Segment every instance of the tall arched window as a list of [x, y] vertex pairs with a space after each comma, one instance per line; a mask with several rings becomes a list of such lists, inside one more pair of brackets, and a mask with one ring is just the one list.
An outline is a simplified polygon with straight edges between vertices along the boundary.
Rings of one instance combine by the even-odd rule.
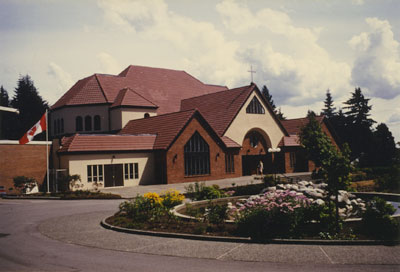
[[61, 125], [60, 132], [63, 133], [64, 133], [64, 120], [65, 119], [61, 118]]
[[194, 134], [185, 145], [184, 148], [185, 173], [186, 176], [210, 174], [210, 161], [209, 146], [206, 141], [202, 138], [198, 132], [195, 132]]
[[91, 131], [92, 129], [92, 120], [91, 116], [86, 116], [85, 119], [85, 131]]
[[83, 121], [81, 116], [77, 116], [75, 122], [76, 120], [76, 129], [77, 133], [78, 131], [82, 131], [83, 129]]
[[101, 119], [99, 115], [95, 115], [94, 118], [94, 130], [98, 131], [101, 130]]

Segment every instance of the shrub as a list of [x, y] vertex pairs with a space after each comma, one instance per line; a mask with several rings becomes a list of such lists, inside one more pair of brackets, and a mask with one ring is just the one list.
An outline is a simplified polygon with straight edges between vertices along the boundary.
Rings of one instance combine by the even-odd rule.
[[263, 182], [265, 187], [277, 186], [275, 185], [277, 184], [276, 181], [272, 175], [266, 175], [265, 177], [264, 175]]
[[237, 212], [236, 221], [238, 233], [240, 235], [250, 236], [253, 240], [260, 241], [265, 241], [277, 237], [286, 237], [299, 236], [298, 227], [303, 217], [303, 209], [308, 206], [310, 201], [306, 197], [297, 195], [288, 191], [282, 192], [284, 193], [268, 192], [261, 196], [255, 196], [251, 197], [243, 204], [238, 203], [236, 207], [232, 209]]
[[33, 188], [37, 185], [37, 181], [33, 178], [26, 177], [24, 176], [17, 176], [13, 178], [14, 186], [16, 188], [22, 193], [25, 194], [28, 189], [30, 190]]
[[162, 205], [162, 202], [163, 200], [157, 193], [153, 192], [148, 192], [143, 195], [144, 198], [148, 200], [153, 207], [160, 206]]
[[167, 208], [172, 208], [177, 205], [181, 204], [185, 198], [183, 194], [180, 194], [180, 192], [172, 189], [165, 192], [164, 193], [161, 197], [162, 199], [162, 205]]
[[221, 191], [218, 185], [207, 186], [206, 187], [204, 183], [200, 183], [196, 182], [195, 184], [190, 184], [187, 186], [185, 188], [187, 192], [193, 200], [198, 201], [198, 200], [215, 199], [219, 198], [224, 197], [226, 196], [222, 190]]
[[388, 203], [383, 199], [375, 197], [368, 203], [366, 210], [362, 216], [362, 231], [367, 235], [376, 239], [389, 240], [394, 240], [399, 239], [400, 231], [399, 223], [395, 219], [390, 216], [394, 214], [395, 209], [392, 205]]
[[210, 202], [205, 211], [205, 220], [212, 224], [220, 224], [224, 223], [225, 220], [228, 219], [228, 205], [226, 204], [221, 205], [215, 204], [214, 204]]
[[154, 221], [158, 220], [162, 216], [167, 214], [168, 210], [163, 207], [154, 195], [148, 195], [148, 197], [142, 196], [138, 196], [130, 201], [126, 201], [120, 204], [119, 208], [120, 212], [126, 214], [126, 216], [137, 222]]

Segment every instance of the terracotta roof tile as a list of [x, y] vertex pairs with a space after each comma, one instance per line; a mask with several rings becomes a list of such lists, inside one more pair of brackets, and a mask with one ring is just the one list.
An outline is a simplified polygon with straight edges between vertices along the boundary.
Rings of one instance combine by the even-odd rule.
[[[281, 121], [282, 124], [290, 135], [295, 135], [299, 133], [301, 128], [302, 127], [308, 123], [308, 119], [306, 116], [305, 118], [301, 118], [284, 120]], [[318, 120], [321, 124], [325, 116], [316, 116], [317, 122]]]
[[197, 110], [187, 110], [189, 111], [184, 111], [161, 115], [142, 119], [134, 120], [129, 121], [127, 125], [118, 133], [121, 134], [141, 134], [145, 133], [157, 135], [154, 146], [154, 149], [167, 149], [179, 133], [184, 127], [191, 118], [196, 111]]
[[220, 137], [222, 136], [237, 114], [251, 93], [256, 87], [256, 85], [252, 84], [251, 85], [224, 91], [214, 93], [182, 100], [181, 105], [181, 110], [185, 110], [197, 108], [204, 117], [214, 129]]
[[228, 137], [226, 136], [225, 136], [221, 137], [221, 138], [223, 142], [227, 148], [240, 148], [241, 146], [241, 145], [237, 143]]
[[296, 135], [291, 135], [289, 136], [284, 136], [279, 144], [279, 146], [287, 146], [285, 147], [292, 146], [300, 146], [300, 140], [298, 136]]
[[154, 104], [150, 101], [146, 99], [131, 89], [129, 88], [125, 88], [121, 90], [120, 91], [111, 107], [111, 108], [116, 107], [121, 107], [127, 106], [136, 107], [157, 108], [157, 105]]
[[85, 152], [108, 151], [128, 151], [151, 150], [153, 149], [156, 136], [154, 135], [108, 135], [100, 134], [96, 135], [80, 134], [76, 134], [70, 137], [64, 137], [62, 141], [62, 147], [57, 151], [61, 153], [68, 152]]
[[117, 76], [109, 75], [97, 74], [93, 76], [97, 83], [89, 86], [85, 84], [88, 78], [79, 81], [61, 98], [52, 106], [52, 110], [65, 105], [70, 105], [71, 101], [82, 104], [89, 104], [106, 102], [112, 104], [115, 100], [120, 90], [129, 87], [144, 98], [159, 106], [157, 114], [161, 114], [179, 111], [180, 107], [180, 101], [187, 98], [215, 92], [228, 89], [224, 86], [208, 85], [203, 83], [192, 76], [183, 71], [139, 66], [131, 66], [128, 67]]

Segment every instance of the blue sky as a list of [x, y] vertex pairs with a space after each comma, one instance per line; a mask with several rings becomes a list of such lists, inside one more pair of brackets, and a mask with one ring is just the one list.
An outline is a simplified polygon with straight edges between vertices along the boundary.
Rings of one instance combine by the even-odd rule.
[[261, 0], [242, 1], [220, 0], [191, 1], [177, 0], [117, 1], [85, 0], [81, 1], [31, 0], [1, 0], [0, 5], [0, 83], [12, 94], [19, 75], [30, 74], [41, 95], [52, 104], [78, 80], [94, 73], [104, 73], [117, 74], [130, 64], [184, 70], [206, 83], [227, 85], [232, 88], [248, 84], [250, 80], [250, 64], [256, 71], [254, 81], [261, 87], [266, 84], [284, 115], [290, 118], [303, 117], [309, 108], [319, 112], [323, 106], [326, 90], [330, 89], [337, 107], [341, 107], [355, 87], [361, 87], [366, 97], [371, 98], [372, 118], [379, 122], [385, 122], [396, 137], [396, 141], [400, 141], [400, 20], [398, 14], [400, 10], [400, 0], [343, 0], [339, 1], [323, 0], [293, 0], [289, 1]]

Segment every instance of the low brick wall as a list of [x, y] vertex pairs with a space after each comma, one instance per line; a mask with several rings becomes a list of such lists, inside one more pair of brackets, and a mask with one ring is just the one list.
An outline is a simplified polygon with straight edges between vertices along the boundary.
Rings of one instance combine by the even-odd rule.
[[[0, 141], [0, 186], [3, 186], [8, 194], [16, 192], [13, 186], [13, 178], [16, 176], [25, 176], [35, 178], [40, 185], [45, 181], [46, 175], [46, 146], [45, 142], [33, 142], [23, 145], [19, 145], [17, 141]], [[51, 148], [51, 142], [48, 147]], [[8, 189], [13, 188], [13, 191]]]

